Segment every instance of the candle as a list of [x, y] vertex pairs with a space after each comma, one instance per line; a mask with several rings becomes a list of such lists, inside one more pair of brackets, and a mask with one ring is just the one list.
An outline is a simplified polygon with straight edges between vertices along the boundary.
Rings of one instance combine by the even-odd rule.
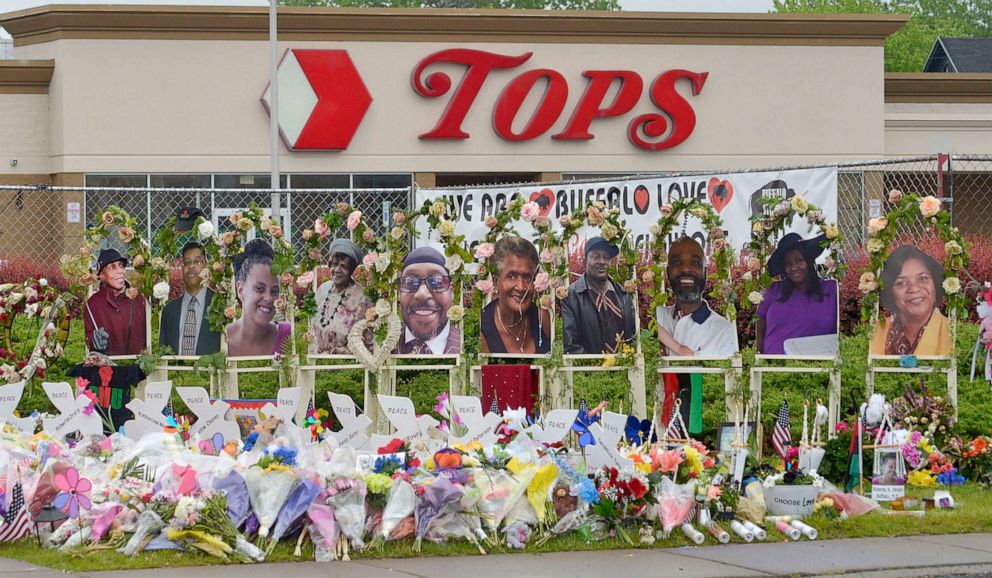
[[730, 539], [730, 535], [721, 527], [714, 521], [710, 521], [706, 526], [707, 529], [712, 536], [717, 539], [720, 543], [724, 544], [729, 543]]
[[705, 539], [703, 534], [694, 528], [691, 524], [687, 523], [683, 523], [681, 527], [682, 532], [689, 540], [693, 542], [697, 545], [702, 545]]
[[767, 539], [767, 533], [764, 529], [750, 521], [746, 520], [744, 523], [745, 528], [751, 532], [754, 536], [754, 537], [760, 541], [763, 541]]
[[791, 526], [795, 529], [799, 530], [804, 536], [810, 540], [816, 540], [818, 536], [818, 533], [816, 529], [798, 520], [791, 521]]
[[733, 520], [730, 525], [731, 530], [737, 535], [744, 540], [749, 543], [753, 541], [755, 537], [753, 533], [743, 524], [737, 520]]
[[781, 520], [777, 520], [775, 524], [776, 529], [780, 532], [785, 535], [790, 539], [794, 541], [800, 540], [801, 534], [799, 530], [793, 527], [788, 523]]

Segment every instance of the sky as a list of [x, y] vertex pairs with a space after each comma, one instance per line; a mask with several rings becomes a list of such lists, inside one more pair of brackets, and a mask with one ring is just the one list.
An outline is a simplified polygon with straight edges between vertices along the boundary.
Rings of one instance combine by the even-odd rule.
[[[769, 12], [773, 6], [773, 0], [620, 0], [621, 10], [630, 11], [712, 12]], [[128, 4], [221, 5], [265, 6], [269, 4], [268, 0], [0, 0], [0, 13], [14, 11], [49, 4], [92, 4], [103, 3]], [[0, 38], [9, 38], [8, 34], [0, 27]]]

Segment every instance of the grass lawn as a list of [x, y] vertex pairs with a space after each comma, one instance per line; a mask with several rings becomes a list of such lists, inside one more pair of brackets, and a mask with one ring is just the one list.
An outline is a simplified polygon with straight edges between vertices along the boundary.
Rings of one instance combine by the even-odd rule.
[[[983, 489], [976, 484], [970, 483], [951, 489], [957, 505], [955, 510], [928, 511], [925, 517], [905, 516], [890, 516], [875, 512], [861, 517], [844, 520], [828, 520], [817, 515], [805, 520], [819, 530], [820, 539], [968, 533], [992, 531], [992, 490]], [[14, 544], [0, 544], [0, 556], [66, 571], [90, 571], [222, 564], [222, 560], [197, 552], [160, 551], [142, 553], [131, 559], [111, 549], [80, 549], [69, 554], [42, 548], [33, 540], [23, 540]], [[424, 541], [421, 554], [414, 552], [412, 539], [390, 542], [380, 551], [372, 549], [352, 553], [352, 559], [404, 558], [418, 556], [445, 556], [478, 555], [476, 548], [463, 540], [437, 544]], [[525, 552], [540, 552], [618, 549], [626, 547], [620, 539], [610, 538], [599, 541], [588, 541], [579, 534], [573, 533], [554, 538], [541, 547], [528, 546]], [[313, 549], [309, 542], [304, 545], [301, 558], [293, 555], [295, 540], [279, 542], [268, 562], [313, 561]], [[677, 529], [670, 537], [656, 541], [653, 545], [639, 547], [666, 548], [690, 545]], [[934, 489], [906, 488], [910, 496], [931, 497]], [[520, 550], [486, 546], [488, 553], [514, 553]], [[769, 529], [769, 541], [779, 541], [785, 538]], [[705, 545], [715, 545], [715, 541], [708, 537]], [[732, 534], [732, 543], [743, 542]], [[636, 541], [636, 529], [630, 533]]]

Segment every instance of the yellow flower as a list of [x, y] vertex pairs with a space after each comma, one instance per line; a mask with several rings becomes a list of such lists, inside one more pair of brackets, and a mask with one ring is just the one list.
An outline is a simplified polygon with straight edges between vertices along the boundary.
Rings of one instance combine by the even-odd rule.
[[931, 474], [928, 470], [917, 470], [910, 473], [908, 477], [907, 483], [912, 486], [923, 487], [936, 487], [936, 477]]
[[800, 196], [794, 196], [791, 200], [791, 206], [794, 211], [800, 214], [804, 214], [808, 208], [808, 204], [806, 200]]
[[693, 476], [698, 476], [703, 470], [703, 464], [700, 453], [693, 447], [687, 445], [683, 447], [686, 458], [685, 462], [689, 473]]
[[835, 225], [828, 225], [824, 231], [828, 239], [833, 239], [837, 238], [839, 234], [839, 228]]
[[478, 450], [482, 450], [483, 448], [482, 444], [476, 440], [473, 440], [468, 444], [455, 443], [451, 446], [455, 449], [464, 453], [469, 453]]
[[608, 368], [616, 366], [616, 356], [611, 354], [604, 355], [604, 358], [601, 367]]

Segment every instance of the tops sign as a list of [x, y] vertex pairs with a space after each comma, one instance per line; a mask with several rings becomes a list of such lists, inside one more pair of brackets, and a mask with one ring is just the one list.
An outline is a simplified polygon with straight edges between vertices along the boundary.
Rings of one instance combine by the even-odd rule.
[[[353, 63], [344, 50], [310, 50], [290, 49], [279, 65], [280, 130], [287, 147], [292, 150], [343, 150], [348, 147], [372, 101], [372, 97]], [[413, 91], [426, 98], [439, 98], [451, 92], [447, 105], [433, 129], [420, 135], [420, 139], [467, 139], [471, 136], [461, 126], [492, 71], [516, 69], [531, 58], [531, 52], [513, 56], [471, 49], [458, 48], [439, 51], [422, 59], [412, 72]], [[492, 127], [498, 136], [512, 142], [532, 140], [546, 134], [564, 113], [570, 87], [565, 77], [553, 69], [525, 70], [507, 83], [493, 106]], [[686, 140], [695, 128], [696, 116], [692, 106], [675, 88], [679, 80], [686, 80], [693, 96], [700, 94], [709, 73], [673, 69], [661, 73], [651, 81], [647, 94], [657, 110], [636, 115], [627, 126], [628, 139], [638, 148], [655, 151], [673, 148]], [[632, 111], [640, 99], [646, 83], [638, 73], [625, 70], [588, 70], [583, 72], [585, 87], [563, 130], [550, 136], [553, 140], [574, 141], [593, 139], [592, 124], [595, 119], [623, 116]], [[513, 126], [525, 100], [542, 85], [543, 94], [526, 124], [517, 132]], [[426, 68], [436, 64], [464, 65], [465, 73], [454, 88], [452, 78], [445, 72], [426, 73]], [[269, 95], [267, 89], [261, 100], [268, 111]], [[616, 90], [610, 102], [604, 102], [615, 84]]]

